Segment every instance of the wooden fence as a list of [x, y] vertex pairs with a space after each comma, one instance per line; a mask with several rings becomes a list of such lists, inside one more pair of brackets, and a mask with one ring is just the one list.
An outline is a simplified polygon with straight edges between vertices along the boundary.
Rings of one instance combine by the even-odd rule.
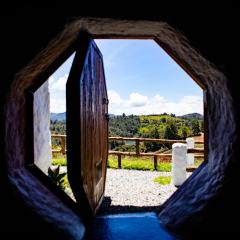
[[66, 153], [66, 135], [62, 135], [52, 134], [51, 136], [52, 140], [55, 139], [60, 139], [61, 147], [60, 149], [52, 149], [52, 153], [54, 154], [55, 153], [62, 153], [60, 154], [65, 155]]
[[[155, 171], [157, 169], [157, 165], [158, 159], [164, 158], [168, 158], [171, 159], [172, 155], [171, 153], [166, 153], [162, 152], [160, 153], [152, 152], [146, 153], [140, 152], [140, 142], [155, 142], [163, 144], [171, 144], [171, 145], [175, 143], [186, 143], [186, 141], [184, 140], [176, 140], [162, 139], [140, 138], [118, 137], [109, 137], [109, 141], [134, 141], [135, 143], [135, 152], [110, 151], [109, 150], [109, 155], [116, 155], [118, 158], [118, 168], [121, 168], [122, 162], [122, 156], [127, 156], [146, 157], [153, 157], [154, 167]], [[60, 153], [64, 155], [66, 154], [66, 135], [60, 135], [52, 134], [52, 139], [60, 139], [61, 143], [61, 149], [53, 149], [52, 152], [55, 153]], [[204, 158], [204, 148], [194, 148], [186, 150], [189, 153], [198, 154], [194, 156], [197, 158]], [[195, 144], [204, 144], [204, 142], [200, 141], [196, 141]]]

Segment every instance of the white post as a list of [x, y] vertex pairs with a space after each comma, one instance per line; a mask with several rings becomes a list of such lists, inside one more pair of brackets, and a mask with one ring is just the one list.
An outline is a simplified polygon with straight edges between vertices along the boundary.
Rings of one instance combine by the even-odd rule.
[[[194, 154], [190, 153], [188, 154], [187, 155], [187, 165], [189, 166], [194, 164]], [[187, 149], [194, 148], [194, 145], [195, 143], [193, 138], [188, 138], [186, 139], [187, 145]]]
[[186, 180], [186, 176], [187, 156], [187, 145], [182, 143], [174, 143], [172, 146], [172, 182], [175, 186], [179, 186]]

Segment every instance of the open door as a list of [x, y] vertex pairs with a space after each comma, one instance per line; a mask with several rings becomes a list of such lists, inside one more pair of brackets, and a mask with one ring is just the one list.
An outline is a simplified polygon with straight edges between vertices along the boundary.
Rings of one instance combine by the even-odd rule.
[[67, 129], [67, 160], [68, 178], [75, 197], [86, 217], [90, 215], [94, 215], [100, 205], [104, 195], [107, 163], [108, 151], [108, 101], [102, 56], [94, 41], [86, 34], [82, 34], [79, 38], [79, 48], [76, 53], [67, 83], [66, 97], [67, 103], [67, 113], [66, 117]]

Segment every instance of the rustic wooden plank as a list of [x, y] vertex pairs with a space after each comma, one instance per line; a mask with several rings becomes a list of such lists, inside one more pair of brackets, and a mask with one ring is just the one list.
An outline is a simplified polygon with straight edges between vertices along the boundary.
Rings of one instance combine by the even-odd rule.
[[187, 153], [204, 153], [204, 148], [190, 148], [192, 149], [187, 149]]
[[82, 216], [85, 221], [93, 217], [93, 213], [90, 202], [86, 193], [86, 188], [87, 178], [82, 176], [82, 172], [88, 171], [85, 166], [81, 160], [87, 155], [85, 151], [86, 142], [82, 140], [85, 135], [85, 121], [86, 115], [85, 111], [82, 111], [83, 107], [86, 107], [85, 92], [86, 90], [85, 85], [85, 62], [88, 51], [90, 40], [89, 36], [84, 34], [80, 34], [78, 45], [79, 45], [75, 55], [69, 76], [67, 81], [66, 90], [66, 117], [67, 145], [67, 161], [68, 179], [76, 200], [78, 202], [82, 212]]
[[[159, 139], [143, 138], [138, 138], [122, 137], [108, 137], [109, 141], [133, 141], [148, 142], [152, 142], [169, 143], [186, 143], [186, 141], [184, 140], [175, 140], [163, 139]], [[51, 134], [52, 138], [57, 138], [66, 137], [66, 135]], [[196, 141], [195, 144], [204, 144], [204, 142], [202, 141]]]
[[138, 139], [137, 138], [135, 145], [136, 143], [136, 154], [139, 155], [140, 153], [140, 148], [139, 143], [140, 143]]
[[157, 156], [161, 157], [161, 156], [166, 157], [170, 157], [173, 155], [171, 154], [163, 154], [159, 153], [161, 154], [149, 153], [141, 153], [138, 155], [134, 152], [125, 152], [113, 151], [109, 151], [109, 155], [117, 155], [121, 154], [119, 155], [130, 156]]
[[59, 138], [66, 137], [66, 135], [58, 134], [51, 134], [51, 137], [54, 138]]
[[109, 140], [112, 141], [112, 140], [119, 141], [137, 141], [137, 140], [141, 142], [151, 142], [168, 143], [186, 143], [186, 141], [184, 140], [173, 140], [163, 139], [159, 139], [143, 138], [138, 138], [122, 137], [109, 137]]
[[59, 149], [52, 149], [52, 153], [60, 153], [62, 150], [61, 149], [57, 150]]
[[157, 170], [157, 156], [154, 156], [154, 170]]
[[123, 155], [119, 154], [117, 155], [118, 157], [118, 168], [121, 169], [121, 156]]
[[186, 170], [188, 172], [192, 172], [198, 168], [196, 167], [187, 167]]
[[82, 40], [80, 40], [79, 46], [81, 46], [76, 53], [67, 83], [67, 133], [68, 169], [69, 181], [76, 199], [82, 206], [86, 218], [95, 215], [103, 197], [105, 186], [108, 150], [108, 125], [106, 117], [108, 106], [102, 99], [107, 99], [107, 95], [105, 77], [103, 67], [102, 55], [93, 41], [87, 36], [82, 36]]
[[61, 137], [61, 151], [64, 156], [66, 153], [66, 137], [62, 136], [64, 137]]

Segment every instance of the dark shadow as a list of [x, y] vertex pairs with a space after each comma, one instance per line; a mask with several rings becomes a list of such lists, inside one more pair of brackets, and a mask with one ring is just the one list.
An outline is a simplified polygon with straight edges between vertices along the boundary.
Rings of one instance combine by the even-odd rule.
[[156, 206], [136, 206], [130, 205], [126, 206], [118, 205], [111, 205], [112, 199], [111, 201], [111, 197], [104, 197], [104, 198], [100, 207], [97, 214], [98, 216], [103, 215], [109, 214], [128, 213], [135, 213], [150, 212], [154, 212], [158, 213], [159, 212], [161, 207], [160, 205]]

